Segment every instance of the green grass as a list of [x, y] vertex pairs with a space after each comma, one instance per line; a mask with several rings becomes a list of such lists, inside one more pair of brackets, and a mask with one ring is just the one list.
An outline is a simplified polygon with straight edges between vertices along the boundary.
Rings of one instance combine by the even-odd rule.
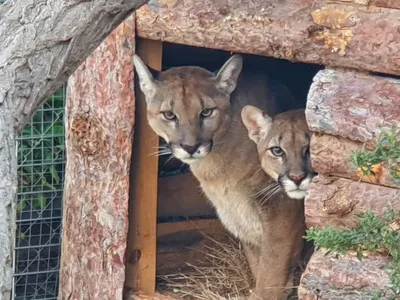
[[390, 172], [396, 184], [400, 184], [400, 138], [400, 131], [394, 125], [390, 132], [382, 132], [378, 139], [376, 148], [372, 151], [366, 151], [364, 146], [362, 150], [353, 152], [349, 160], [352, 162], [355, 167], [359, 168], [363, 171], [363, 175], [367, 176], [373, 173], [373, 166], [381, 163], [386, 162], [390, 168]]
[[42, 210], [46, 208], [48, 201], [46, 191], [54, 191], [62, 186], [61, 178], [63, 173], [64, 155], [64, 125], [63, 121], [64, 109], [64, 98], [65, 90], [61, 87], [52, 97], [48, 99], [32, 118], [31, 122], [27, 124], [18, 138], [18, 163], [19, 167], [18, 171], [19, 177], [18, 189], [19, 195], [17, 210], [19, 214], [26, 209], [33, 209]]
[[363, 257], [363, 251], [367, 250], [375, 253], [384, 250], [392, 257], [392, 262], [388, 269], [392, 287], [392, 289], [396, 296], [400, 296], [400, 232], [392, 229], [393, 224], [400, 221], [400, 211], [395, 211], [389, 208], [384, 217], [380, 218], [371, 212], [367, 212], [357, 217], [359, 224], [356, 228], [340, 230], [330, 227], [322, 229], [311, 228], [307, 230], [307, 234], [305, 238], [309, 241], [314, 241], [315, 245], [320, 248], [325, 248], [334, 253], [345, 253], [351, 250], [357, 251], [357, 257], [361, 260]]
[[[392, 262], [387, 270], [391, 284], [391, 289], [394, 294], [393, 299], [400, 299], [400, 231], [393, 228], [393, 224], [400, 222], [400, 211], [396, 211], [388, 207], [385, 217], [381, 218], [369, 211], [357, 217], [359, 224], [356, 228], [340, 230], [330, 227], [322, 229], [318, 229], [312, 228], [308, 229], [305, 238], [309, 241], [313, 241], [317, 247], [328, 249], [328, 251], [336, 253], [344, 253], [352, 250], [357, 252], [357, 257], [361, 260], [363, 257], [363, 251], [367, 250], [372, 252], [383, 251], [389, 254], [392, 258]], [[397, 128], [393, 126], [390, 132], [384, 132], [379, 136], [376, 148], [371, 151], [366, 151], [365, 146], [359, 151], [353, 152], [349, 160], [353, 163], [355, 167], [361, 169], [364, 176], [373, 175], [373, 166], [385, 162], [389, 166], [391, 174], [395, 183], [400, 184], [400, 132]], [[374, 299], [379, 299], [384, 296], [379, 292], [371, 296]]]

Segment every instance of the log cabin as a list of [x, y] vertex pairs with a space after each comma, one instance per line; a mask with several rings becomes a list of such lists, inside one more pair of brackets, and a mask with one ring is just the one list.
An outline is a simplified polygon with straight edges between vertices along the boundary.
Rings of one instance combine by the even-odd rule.
[[[216, 70], [231, 53], [243, 53], [246, 64], [280, 70], [273, 73], [304, 100], [297, 106], [305, 107], [308, 125], [313, 132], [311, 147], [312, 166], [318, 173], [305, 200], [305, 214], [308, 227], [353, 227], [357, 225], [354, 215], [369, 209], [382, 215], [387, 207], [400, 208], [400, 185], [389, 176], [388, 166], [382, 163], [372, 177], [361, 177], [351, 166], [348, 159], [352, 152], [363, 147], [373, 148], [382, 129], [400, 125], [400, 2], [396, 0], [260, 0], [230, 1], [156, 0], [140, 9], [117, 28], [69, 79], [67, 97], [67, 164], [64, 200], [62, 261], [59, 299], [123, 299], [125, 290], [130, 290], [135, 299], [173, 299], [156, 291], [156, 277], [175, 269], [184, 272], [187, 260], [192, 262], [201, 259], [201, 251], [193, 252], [189, 248], [204, 249], [203, 232], [219, 240], [226, 234], [209, 205], [200, 192], [196, 180], [174, 159], [170, 163], [148, 154], [154, 152], [160, 141], [147, 124], [143, 96], [135, 85], [132, 56], [135, 52], [154, 70], [163, 70], [174, 66], [197, 65]], [[312, 256], [302, 276], [297, 299], [367, 299], [371, 288], [384, 290], [388, 284], [387, 274], [382, 271], [389, 258], [377, 255], [360, 262], [350, 255], [325, 255], [318, 249]]]

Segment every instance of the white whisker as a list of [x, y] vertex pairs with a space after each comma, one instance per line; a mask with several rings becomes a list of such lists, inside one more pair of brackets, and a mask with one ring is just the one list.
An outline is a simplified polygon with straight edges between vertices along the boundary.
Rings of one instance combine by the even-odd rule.
[[164, 165], [165, 165], [173, 159], [174, 157], [172, 154], [167, 160]]
[[259, 196], [266, 193], [271, 190], [280, 185], [277, 183], [273, 183], [269, 185], [252, 195], [250, 196]]
[[264, 196], [261, 200], [261, 206], [262, 206], [268, 201], [281, 190], [281, 186], [279, 185], [278, 184], [275, 188], [270, 191], [265, 195]]
[[172, 151], [170, 150], [161, 150], [148, 154], [150, 156], [154, 155], [155, 156], [161, 156], [165, 155], [172, 154]]

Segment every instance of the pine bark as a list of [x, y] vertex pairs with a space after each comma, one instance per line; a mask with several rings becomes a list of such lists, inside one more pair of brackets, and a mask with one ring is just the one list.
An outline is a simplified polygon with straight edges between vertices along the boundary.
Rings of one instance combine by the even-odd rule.
[[133, 15], [111, 33], [106, 39], [89, 57], [68, 80], [67, 102], [68, 122], [66, 177], [63, 204], [63, 237], [61, 261], [59, 299], [123, 299], [123, 291], [125, 279], [125, 261], [128, 227], [129, 179], [132, 150], [135, 101], [133, 90], [134, 78], [132, 58], [135, 50], [135, 23]]
[[378, 138], [382, 131], [390, 130], [394, 126], [400, 129], [400, 80], [398, 79], [373, 75], [349, 70], [340, 70], [326, 69], [321, 71], [315, 76], [308, 95], [306, 114], [308, 125], [312, 131], [338, 136], [352, 140], [367, 143], [367, 146], [374, 147]]
[[144, 4], [147, 0], [103, 0], [89, 1], [75, 0], [61, 1], [9, 0], [0, 5], [0, 167], [0, 299], [10, 299], [12, 272], [12, 256], [15, 233], [15, 216], [17, 177], [16, 136], [23, 128], [43, 102], [59, 88], [85, 59], [108, 35], [115, 28], [135, 10]]
[[378, 299], [387, 300], [393, 299], [394, 295], [390, 289], [390, 282], [388, 274], [386, 270], [390, 263], [390, 258], [378, 255], [364, 257], [361, 261], [357, 258], [355, 253], [350, 253], [343, 255], [331, 254], [327, 254], [322, 250], [317, 250], [312, 256], [305, 271], [302, 275], [300, 284], [298, 291], [299, 300], [317, 300], [321, 299], [338, 300], [352, 300], [373, 299], [373, 295], [381, 292], [381, 297]]
[[310, 146], [310, 150], [312, 154], [311, 159], [313, 169], [320, 174], [332, 175], [352, 179], [356, 181], [361, 180], [361, 181], [396, 188], [400, 188], [400, 181], [394, 177], [392, 168], [386, 160], [372, 165], [370, 169], [364, 166], [356, 166], [349, 160], [355, 151], [370, 151], [374, 149], [364, 148], [364, 144], [362, 143], [346, 139], [336, 136], [314, 133], [311, 139]]
[[385, 211], [389, 208], [400, 210], [400, 189], [392, 188], [361, 182], [354, 181], [349, 179], [332, 177], [327, 177], [319, 174], [313, 181], [309, 189], [308, 195], [305, 200], [305, 216], [307, 228], [313, 227], [320, 228], [331, 226], [337, 228], [349, 228], [357, 226], [358, 222], [356, 216], [369, 210], [380, 216], [384, 216]]
[[140, 37], [188, 45], [218, 49], [235, 52], [261, 55], [301, 62], [343, 67], [400, 75], [400, 37], [398, 30], [400, 23], [400, 11], [396, 9], [378, 8], [363, 0], [351, 1], [308, 0], [286, 1], [267, 0], [263, 1], [229, 1], [159, 0], [157, 5], [146, 6], [138, 11], [138, 33]]

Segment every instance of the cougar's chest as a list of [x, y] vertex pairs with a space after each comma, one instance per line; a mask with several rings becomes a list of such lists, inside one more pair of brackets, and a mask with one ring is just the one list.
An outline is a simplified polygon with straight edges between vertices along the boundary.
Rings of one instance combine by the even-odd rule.
[[200, 180], [202, 189], [205, 193], [215, 208], [218, 215], [223, 225], [235, 236], [242, 240], [253, 244], [257, 244], [260, 242], [262, 235], [262, 224], [256, 204], [246, 192], [235, 183], [228, 180], [224, 181], [204, 182]]

